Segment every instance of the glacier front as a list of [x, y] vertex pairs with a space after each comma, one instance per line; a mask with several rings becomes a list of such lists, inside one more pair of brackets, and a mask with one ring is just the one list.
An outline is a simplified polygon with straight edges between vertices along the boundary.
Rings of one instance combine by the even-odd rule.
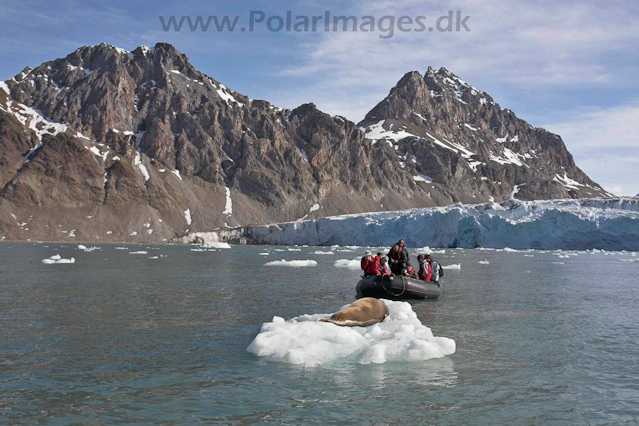
[[605, 198], [553, 200], [547, 201], [522, 201], [513, 199], [498, 203], [425, 208], [402, 211], [345, 215], [247, 228], [247, 236], [257, 244], [388, 246], [403, 238], [408, 246], [454, 247], [473, 248], [480, 247], [529, 249], [576, 249], [639, 250], [639, 197], [613, 197]]

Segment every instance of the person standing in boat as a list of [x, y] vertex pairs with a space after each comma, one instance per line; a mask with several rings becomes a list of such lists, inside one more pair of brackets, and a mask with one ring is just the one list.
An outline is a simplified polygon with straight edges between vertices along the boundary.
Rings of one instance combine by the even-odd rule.
[[407, 267], [410, 263], [409, 258], [409, 254], [407, 249], [405, 246], [404, 241], [405, 240], [401, 239], [397, 243], [401, 251], [405, 257]]
[[399, 244], [394, 244], [388, 254], [391, 272], [395, 275], [402, 275], [407, 267], [408, 265], [408, 255], [406, 249], [400, 248]]

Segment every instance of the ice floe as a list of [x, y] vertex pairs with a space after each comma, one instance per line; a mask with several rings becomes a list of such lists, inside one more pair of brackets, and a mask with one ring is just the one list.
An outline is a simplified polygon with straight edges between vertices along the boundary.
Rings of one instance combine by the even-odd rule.
[[340, 259], [335, 261], [334, 263], [334, 267], [343, 268], [356, 269], [360, 269], [361, 267], [361, 259], [357, 258], [352, 260], [344, 259]]
[[383, 322], [367, 327], [339, 327], [331, 323], [319, 322], [319, 318], [329, 318], [330, 314], [303, 315], [286, 321], [282, 318], [275, 316], [272, 321], [263, 324], [259, 333], [248, 347], [247, 351], [270, 361], [277, 361], [311, 367], [342, 360], [363, 364], [379, 364], [387, 362], [412, 362], [444, 357], [455, 353], [456, 344], [453, 339], [434, 336], [431, 329], [422, 324], [409, 303], [384, 300], [389, 308], [390, 314]]
[[208, 242], [203, 244], [199, 247], [204, 248], [208, 248], [227, 249], [231, 249], [231, 247], [228, 243], [222, 242]]
[[461, 268], [461, 264], [452, 264], [450, 265], [442, 265], [442, 268], [446, 270], [460, 270]]
[[75, 258], [72, 257], [69, 259], [62, 258], [60, 255], [54, 255], [47, 259], [43, 259], [42, 262], [44, 264], [70, 264], [75, 263]]
[[263, 266], [279, 266], [300, 267], [308, 267], [317, 266], [317, 262], [313, 260], [287, 260], [283, 259], [281, 260], [268, 262]]

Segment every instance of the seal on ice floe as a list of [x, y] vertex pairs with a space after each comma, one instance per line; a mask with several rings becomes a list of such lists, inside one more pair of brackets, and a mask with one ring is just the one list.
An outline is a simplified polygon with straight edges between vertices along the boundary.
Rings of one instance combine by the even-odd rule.
[[319, 321], [330, 322], [339, 326], [369, 326], [382, 321], [389, 315], [389, 310], [387, 306], [383, 301], [373, 298], [363, 298], [358, 300], [342, 310], [335, 313], [329, 318], [320, 319]]

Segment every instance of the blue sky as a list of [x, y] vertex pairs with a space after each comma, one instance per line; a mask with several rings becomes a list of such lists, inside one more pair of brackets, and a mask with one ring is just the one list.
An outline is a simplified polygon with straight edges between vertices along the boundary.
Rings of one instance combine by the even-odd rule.
[[[491, 94], [502, 107], [512, 109], [519, 117], [560, 134], [583, 171], [614, 194], [634, 195], [639, 193], [639, 49], [639, 1], [495, 1], [485, 0], [423, 1], [416, 0], [332, 1], [260, 1], [234, 2], [181, 0], [89, 2], [81, 0], [31, 1], [3, 0], [0, 9], [0, 79], [7, 79], [23, 69], [68, 54], [80, 46], [105, 42], [131, 50], [140, 44], [151, 45], [160, 41], [172, 43], [200, 70], [251, 98], [264, 99], [289, 109], [310, 101], [329, 114], [341, 114], [356, 122], [384, 97], [404, 73], [413, 70], [424, 72], [428, 66], [445, 67], [473, 85]], [[427, 26], [450, 10], [462, 10], [471, 32], [398, 32], [390, 39], [379, 38], [380, 33], [344, 32], [294, 33], [267, 31], [264, 23], [256, 24], [255, 32], [163, 31], [158, 16], [239, 15], [239, 25], [247, 25], [250, 10], [263, 10], [267, 18], [274, 15], [285, 17], [288, 9], [295, 15], [321, 15], [328, 9], [332, 15], [426, 16]]]

